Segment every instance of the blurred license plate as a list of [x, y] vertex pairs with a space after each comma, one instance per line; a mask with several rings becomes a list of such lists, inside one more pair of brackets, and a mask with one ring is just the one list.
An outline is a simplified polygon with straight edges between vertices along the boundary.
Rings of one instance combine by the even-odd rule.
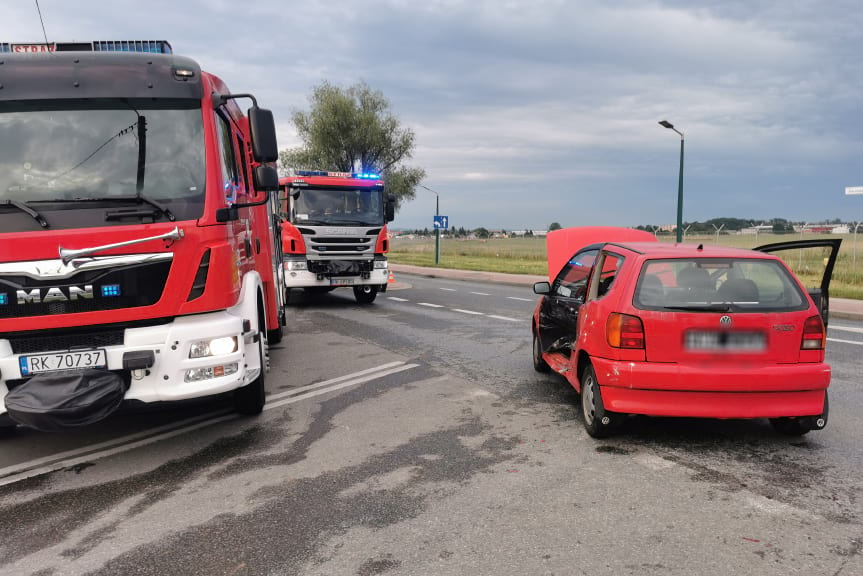
[[19, 357], [19, 366], [22, 377], [40, 373], [68, 370], [75, 370], [87, 368], [97, 368], [106, 366], [106, 353], [104, 349], [75, 352], [68, 352], [23, 356]]
[[358, 278], [330, 278], [330, 286], [351, 286], [357, 284], [359, 280]]
[[687, 350], [700, 351], [715, 351], [744, 352], [749, 351], [754, 352], [763, 351], [766, 345], [765, 336], [760, 332], [732, 332], [710, 331], [688, 331], [685, 336], [685, 346]]

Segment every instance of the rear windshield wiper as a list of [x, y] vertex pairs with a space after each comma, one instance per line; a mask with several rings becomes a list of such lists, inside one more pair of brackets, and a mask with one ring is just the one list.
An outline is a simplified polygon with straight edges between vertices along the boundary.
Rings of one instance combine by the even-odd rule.
[[716, 304], [693, 305], [675, 306], [664, 306], [663, 309], [668, 310], [680, 311], [707, 312], [726, 312], [731, 310], [731, 304], [718, 303]]
[[11, 206], [16, 208], [28, 214], [39, 223], [42, 228], [48, 228], [49, 224], [40, 213], [33, 209], [25, 203], [17, 200], [7, 199], [0, 202], [0, 205]]

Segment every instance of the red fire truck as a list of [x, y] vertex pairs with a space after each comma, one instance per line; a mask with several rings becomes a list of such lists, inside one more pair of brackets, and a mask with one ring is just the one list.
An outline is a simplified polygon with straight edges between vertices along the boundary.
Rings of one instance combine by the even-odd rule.
[[[99, 42], [14, 45], [0, 43], [0, 401], [0, 426], [21, 424], [47, 430], [87, 424], [106, 417], [124, 401], [173, 401], [231, 392], [238, 412], [258, 414], [265, 404], [264, 376], [268, 366], [268, 343], [281, 339], [283, 294], [278, 208], [277, 150], [272, 112], [259, 108], [252, 94], [232, 94], [223, 82], [190, 59], [173, 54], [168, 41]], [[253, 105], [244, 116], [235, 100], [250, 99]]]
[[284, 273], [286, 289], [301, 288], [310, 293], [327, 292], [342, 286], [352, 287], [357, 303], [370, 304], [375, 300], [377, 293], [386, 291], [388, 279], [388, 264], [386, 256], [389, 246], [387, 223], [394, 219], [395, 199], [385, 194], [384, 183], [376, 174], [297, 170], [290, 175], [279, 180], [282, 191], [282, 247], [284, 255]]

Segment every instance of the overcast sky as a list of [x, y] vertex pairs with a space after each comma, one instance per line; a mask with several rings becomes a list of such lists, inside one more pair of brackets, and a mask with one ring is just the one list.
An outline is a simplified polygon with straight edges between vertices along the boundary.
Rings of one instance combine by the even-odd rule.
[[[545, 229], [554, 220], [565, 226], [661, 224], [675, 222], [680, 137], [656, 123], [666, 118], [686, 134], [684, 220], [703, 220], [723, 216], [762, 218], [863, 220], [863, 196], [844, 196], [845, 186], [863, 186], [863, 4], [858, 0], [695, 1], [435, 0], [110, 0], [39, 0], [49, 40], [168, 39], [176, 53], [194, 57], [203, 68], [222, 77], [234, 92], [255, 92], [261, 105], [275, 111], [281, 149], [299, 144], [290, 122], [290, 111], [307, 107], [310, 88], [324, 80], [346, 86], [362, 79], [388, 97], [396, 114], [417, 133], [417, 148], [410, 162], [427, 170], [425, 185], [441, 193], [441, 213], [450, 216], [450, 226]], [[3, 41], [41, 41], [42, 31], [33, 0], [1, 0], [0, 37]], [[398, 212], [395, 227], [431, 227], [435, 196], [420, 188], [416, 198]]]

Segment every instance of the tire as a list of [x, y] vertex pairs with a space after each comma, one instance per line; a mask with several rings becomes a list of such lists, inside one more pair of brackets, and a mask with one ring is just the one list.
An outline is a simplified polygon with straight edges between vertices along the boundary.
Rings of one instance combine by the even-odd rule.
[[622, 419], [622, 415], [605, 410], [602, 400], [599, 385], [597, 381], [594, 369], [588, 363], [583, 372], [581, 378], [581, 384], [580, 403], [584, 427], [590, 437], [599, 439], [608, 437], [612, 434]]
[[532, 354], [533, 360], [533, 366], [536, 371], [542, 373], [549, 373], [550, 367], [542, 357], [541, 350], [541, 341], [535, 331], [533, 334]]
[[360, 304], [371, 304], [376, 298], [378, 291], [378, 286], [374, 285], [364, 285], [360, 286], [355, 286], [353, 290], [356, 301]]
[[282, 341], [284, 333], [284, 327], [280, 326], [278, 329], [267, 332], [267, 336], [268, 344], [278, 344]]
[[[234, 406], [236, 411], [241, 414], [253, 416], [261, 413], [264, 406], [266, 397], [265, 386], [265, 374], [268, 369], [269, 359], [269, 352], [267, 330], [259, 330], [258, 350], [261, 368], [260, 373], [254, 381], [243, 387], [234, 391]], [[262, 317], [259, 321], [259, 326], [266, 325]]]

